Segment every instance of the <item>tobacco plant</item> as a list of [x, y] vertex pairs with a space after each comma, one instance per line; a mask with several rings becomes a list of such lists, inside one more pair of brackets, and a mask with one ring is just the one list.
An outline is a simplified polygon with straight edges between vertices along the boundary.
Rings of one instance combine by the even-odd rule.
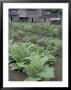
[[[20, 43], [22, 44], [18, 43], [20, 44], [14, 43], [16, 44], [11, 44], [9, 50], [10, 54], [9, 54], [10, 56], [8, 57], [12, 59], [12, 60], [9, 64], [10, 69], [13, 70], [18, 70], [18, 71], [22, 70], [22, 72], [25, 72], [27, 74], [26, 79], [27, 80], [36, 80], [34, 81], [39, 80], [47, 80], [51, 78], [54, 78], [54, 68], [52, 67], [50, 67], [51, 62], [55, 63], [55, 59], [54, 56], [50, 55], [52, 54], [49, 54], [48, 50], [47, 52], [44, 47], [40, 47], [37, 45], [30, 42], [28, 43]], [[51, 57], [53, 58], [48, 58], [50, 57], [53, 56]]]

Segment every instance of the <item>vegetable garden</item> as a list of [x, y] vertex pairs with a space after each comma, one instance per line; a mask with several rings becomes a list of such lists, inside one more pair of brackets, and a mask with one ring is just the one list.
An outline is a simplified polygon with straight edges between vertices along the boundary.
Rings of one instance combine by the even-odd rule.
[[57, 60], [56, 57], [62, 57], [62, 26], [60, 25], [52, 25], [54, 24], [50, 25], [49, 23], [31, 23], [15, 22], [9, 22], [9, 70], [12, 71], [20, 72], [24, 73], [25, 76], [23, 76], [23, 81], [48, 81], [56, 77], [55, 73], [55, 69], [54, 65], [55, 65]]

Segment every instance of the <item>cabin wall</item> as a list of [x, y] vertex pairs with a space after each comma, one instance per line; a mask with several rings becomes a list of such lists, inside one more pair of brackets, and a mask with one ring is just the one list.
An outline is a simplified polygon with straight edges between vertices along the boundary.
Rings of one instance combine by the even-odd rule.
[[[49, 21], [49, 18], [56, 18], [56, 17], [61, 17], [56, 14], [52, 14], [48, 12], [48, 10], [43, 10], [43, 9], [36, 9], [34, 10], [34, 9], [18, 9], [18, 10], [16, 10], [16, 12], [14, 10], [13, 11], [11, 10], [12, 13], [13, 13], [12, 15], [9, 16], [9, 18], [11, 21], [22, 21], [22, 22], [48, 22]], [[54, 23], [54, 24], [61, 24], [61, 22], [62, 20], [59, 20], [59, 21], [50, 21], [50, 23], [52, 23], [53, 24]], [[13, 14], [14, 14], [14, 15]], [[15, 15], [16, 14], [16, 15]]]

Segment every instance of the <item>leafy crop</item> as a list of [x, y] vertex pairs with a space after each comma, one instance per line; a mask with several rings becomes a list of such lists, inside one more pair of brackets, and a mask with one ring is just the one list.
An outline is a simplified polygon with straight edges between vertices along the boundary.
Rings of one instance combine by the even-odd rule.
[[9, 66], [10, 70], [14, 70], [21, 71], [26, 74], [26, 78], [25, 80], [33, 81], [33, 80], [35, 81], [50, 80], [50, 79], [55, 77], [54, 73], [54, 69], [53, 64], [57, 63], [56, 62], [56, 61], [55, 57], [58, 56], [62, 55], [62, 26], [60, 25], [53, 25], [52, 23], [52, 25], [48, 23], [31, 23], [27, 22], [29, 23], [19, 22], [9, 22]]
[[37, 44], [44, 47], [49, 51], [51, 51], [51, 54], [55, 55], [53, 56], [58, 56], [62, 54], [62, 40], [60, 39], [49, 37], [47, 38], [42, 38], [39, 40], [37, 40]]
[[[53, 62], [54, 64], [55, 60], [54, 57], [52, 55], [47, 52], [46, 51], [45, 49], [41, 47], [41, 48], [37, 45], [30, 42], [29, 43], [25, 43], [17, 44], [16, 43], [12, 45], [11, 44], [9, 49], [11, 50], [9, 50], [10, 54], [10, 58], [12, 58], [14, 62], [12, 62], [14, 63], [10, 62], [10, 69], [12, 70], [16, 70], [14, 69], [25, 71], [27, 75], [27, 79], [30, 80], [40, 80], [44, 79], [53, 78], [54, 76], [54, 68], [52, 67], [50, 67], [50, 63]], [[48, 58], [51, 57], [48, 55], [51, 55], [52, 56], [52, 58]]]
[[[19, 23], [13, 22], [9, 22], [9, 27], [10, 29], [15, 31], [16, 33], [16, 31], [20, 30], [20, 32], [23, 36], [23, 34], [22, 34], [25, 30], [27, 34], [27, 32], [28, 32], [32, 33], [37, 34], [45, 35], [49, 37], [53, 37], [62, 38], [62, 26], [60, 25], [51, 25], [48, 23], [25, 23], [19, 22], [21, 23], [17, 22]], [[18, 33], [19, 32], [17, 32], [17, 33]], [[10, 37], [11, 37], [11, 36], [10, 35]], [[22, 32], [22, 33], [21, 33], [21, 32]]]

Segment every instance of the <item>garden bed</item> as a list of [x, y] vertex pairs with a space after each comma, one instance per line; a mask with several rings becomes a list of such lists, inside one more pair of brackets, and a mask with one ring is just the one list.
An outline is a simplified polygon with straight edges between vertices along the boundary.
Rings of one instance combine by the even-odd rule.
[[[62, 57], [58, 57], [56, 58], [57, 60], [55, 66], [54, 64], [55, 70], [55, 78], [54, 78], [49, 81], [62, 81]], [[12, 81], [24, 81], [26, 75], [25, 74], [21, 72], [13, 71], [10, 70], [9, 73], [9, 80]]]
[[12, 81], [26, 81], [24, 80], [33, 81], [46, 81], [44, 80], [51, 81], [58, 81], [62, 80], [62, 57], [61, 59], [62, 53], [62, 30], [61, 26], [55, 25], [50, 25], [46, 23], [20, 23], [20, 25], [19, 27], [19, 23], [11, 23], [10, 21], [9, 29], [10, 27], [9, 36], [9, 80]]

